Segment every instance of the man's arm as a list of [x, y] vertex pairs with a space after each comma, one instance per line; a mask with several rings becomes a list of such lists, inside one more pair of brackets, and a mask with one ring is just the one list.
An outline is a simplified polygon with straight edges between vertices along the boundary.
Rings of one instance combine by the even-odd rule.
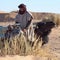
[[15, 18], [15, 23], [20, 23], [18, 22], [19, 20], [18, 13]]
[[25, 29], [28, 29], [30, 26], [32, 22], [33, 17], [31, 15], [31, 19], [27, 22]]

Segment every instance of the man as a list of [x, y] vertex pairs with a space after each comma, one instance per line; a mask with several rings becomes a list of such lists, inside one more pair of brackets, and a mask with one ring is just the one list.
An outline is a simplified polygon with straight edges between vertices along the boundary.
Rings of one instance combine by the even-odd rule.
[[15, 22], [20, 24], [20, 26], [22, 30], [26, 35], [30, 41], [34, 41], [33, 40], [34, 33], [33, 35], [34, 31], [33, 33], [32, 20], [33, 18], [31, 14], [27, 11], [26, 6], [27, 5], [21, 4], [18, 6], [19, 10], [18, 14], [16, 15]]

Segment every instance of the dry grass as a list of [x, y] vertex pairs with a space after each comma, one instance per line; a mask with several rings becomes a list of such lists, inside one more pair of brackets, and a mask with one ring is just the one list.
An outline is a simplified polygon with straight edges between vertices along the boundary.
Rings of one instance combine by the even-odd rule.
[[13, 55], [18, 55], [22, 56], [31, 55], [43, 57], [46, 57], [51, 60], [57, 60], [56, 56], [48, 52], [51, 51], [49, 49], [49, 45], [45, 47], [42, 47], [41, 49], [41, 45], [42, 41], [40, 41], [37, 45], [37, 41], [39, 40], [35, 40], [34, 45], [32, 47], [31, 45], [28, 41], [27, 42], [25, 38], [22, 34], [18, 39], [18, 37], [12, 38], [12, 39], [8, 41], [8, 39], [6, 40], [0, 40], [0, 56]]
[[[16, 55], [14, 54], [23, 55], [27, 55], [32, 54], [32, 50], [33, 48], [29, 42], [25, 40], [27, 39], [22, 35], [18, 38], [18, 37], [13, 38], [9, 40], [8, 39], [6, 40], [2, 40], [4, 41], [0, 40], [0, 51], [1, 49], [0, 54], [5, 55]], [[35, 45], [35, 44], [34, 43], [34, 45]]]

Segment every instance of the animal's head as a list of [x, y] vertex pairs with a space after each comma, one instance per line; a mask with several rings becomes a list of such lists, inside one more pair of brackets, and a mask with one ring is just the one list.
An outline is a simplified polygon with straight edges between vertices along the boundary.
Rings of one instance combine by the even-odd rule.
[[35, 31], [35, 34], [40, 35], [48, 35], [51, 31], [52, 28], [55, 27], [55, 23], [51, 21], [47, 22], [41, 22], [37, 23], [38, 28], [36, 27], [34, 31]]
[[46, 22], [46, 26], [49, 28], [51, 28], [55, 27], [55, 23], [51, 21], [50, 22]]

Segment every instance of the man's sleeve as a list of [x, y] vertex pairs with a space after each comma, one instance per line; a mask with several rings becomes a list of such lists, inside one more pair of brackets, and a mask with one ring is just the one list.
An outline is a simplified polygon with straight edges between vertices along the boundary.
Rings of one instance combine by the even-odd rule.
[[18, 22], [19, 18], [18, 20], [18, 15], [16, 15], [15, 19], [15, 23], [19, 23]]
[[27, 15], [27, 19], [28, 21], [33, 19], [33, 18], [32, 14], [28, 12]]
[[28, 13], [27, 15], [27, 19], [28, 21], [26, 27], [27, 29], [32, 25], [32, 21], [33, 17], [31, 13]]

